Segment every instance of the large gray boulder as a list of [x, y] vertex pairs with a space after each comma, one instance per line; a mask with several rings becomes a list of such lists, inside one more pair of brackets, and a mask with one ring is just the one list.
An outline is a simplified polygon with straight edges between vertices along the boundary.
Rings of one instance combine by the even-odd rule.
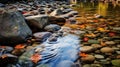
[[15, 44], [25, 42], [27, 37], [31, 35], [32, 35], [32, 33], [30, 29], [26, 23], [22, 14], [18, 12], [16, 12], [10, 11], [12, 12], [8, 11], [2, 11], [0, 14], [0, 43], [3, 44]]
[[27, 23], [30, 27], [35, 27], [39, 29], [43, 29], [46, 25], [50, 24], [49, 21], [49, 16], [45, 15], [35, 15], [37, 16], [32, 16], [26, 17]]

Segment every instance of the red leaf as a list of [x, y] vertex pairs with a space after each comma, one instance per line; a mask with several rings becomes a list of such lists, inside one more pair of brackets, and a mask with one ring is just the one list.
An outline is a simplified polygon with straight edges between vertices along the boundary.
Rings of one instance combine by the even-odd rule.
[[114, 32], [110, 32], [109, 35], [111, 37], [115, 36], [116, 34]]
[[87, 42], [89, 40], [88, 37], [85, 37], [84, 36], [83, 41]]

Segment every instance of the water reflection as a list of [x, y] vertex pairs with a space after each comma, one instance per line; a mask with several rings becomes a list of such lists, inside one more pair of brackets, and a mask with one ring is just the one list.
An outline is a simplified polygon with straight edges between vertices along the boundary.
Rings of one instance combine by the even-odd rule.
[[80, 15], [82, 15], [83, 17], [83, 15], [88, 13], [89, 14], [97, 14], [95, 13], [105, 16], [119, 16], [120, 18], [120, 11], [119, 13], [120, 9], [120, 4], [115, 3], [117, 2], [113, 3], [115, 2], [107, 3], [100, 2], [98, 3], [94, 3], [88, 2], [90, 3], [86, 2], [82, 2], [78, 4], [74, 9], [78, 11], [79, 11]]

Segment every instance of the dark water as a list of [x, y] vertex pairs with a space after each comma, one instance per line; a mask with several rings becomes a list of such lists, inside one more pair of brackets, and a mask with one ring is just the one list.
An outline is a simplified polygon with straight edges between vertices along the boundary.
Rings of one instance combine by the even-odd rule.
[[116, 18], [114, 17], [120, 18], [120, 3], [105, 3], [101, 2], [97, 3], [93, 3], [89, 2], [88, 4], [88, 2], [84, 3], [82, 2], [78, 4], [77, 5], [74, 9], [78, 11], [80, 15], [84, 16], [86, 14], [99, 14], [103, 16], [106, 16], [113, 17]]

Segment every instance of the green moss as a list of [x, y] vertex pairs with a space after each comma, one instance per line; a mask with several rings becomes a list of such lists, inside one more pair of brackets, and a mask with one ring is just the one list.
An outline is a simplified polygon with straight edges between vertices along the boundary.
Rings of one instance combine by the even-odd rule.
[[112, 62], [112, 66], [113, 65], [116, 67], [120, 67], [120, 59], [118, 59], [110, 61]]

